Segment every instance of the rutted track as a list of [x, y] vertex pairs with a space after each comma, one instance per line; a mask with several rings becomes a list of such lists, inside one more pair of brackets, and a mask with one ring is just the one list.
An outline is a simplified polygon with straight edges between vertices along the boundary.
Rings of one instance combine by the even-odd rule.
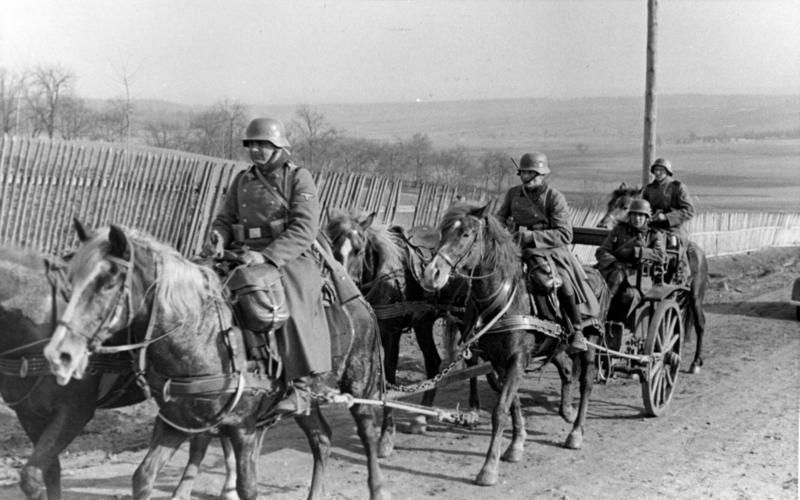
[[[488, 444], [489, 412], [482, 411], [480, 427], [470, 430], [435, 424], [425, 436], [398, 434], [395, 456], [381, 462], [389, 490], [396, 499], [456, 498], [551, 499], [644, 498], [797, 498], [798, 414], [797, 381], [800, 377], [800, 326], [788, 302], [792, 278], [800, 275], [797, 249], [775, 252], [768, 267], [760, 261], [731, 279], [721, 277], [734, 271], [736, 261], [712, 262], [712, 288], [707, 299], [708, 324], [706, 362], [700, 375], [679, 374], [678, 390], [664, 416], [656, 419], [644, 418], [638, 382], [616, 379], [608, 386], [595, 386], [583, 450], [571, 451], [560, 447], [570, 427], [556, 415], [558, 379], [552, 367], [527, 377], [522, 392], [529, 435], [525, 459], [517, 464], [501, 464], [500, 485], [484, 489], [472, 484]], [[63, 459], [65, 499], [125, 498], [130, 495], [130, 476], [143, 455], [154, 409], [146, 404], [127, 410], [101, 412]], [[267, 435], [259, 466], [262, 494], [279, 500], [305, 498], [310, 477], [311, 461], [303, 435], [292, 421], [283, 421]], [[328, 493], [334, 499], [366, 498], [366, 473], [362, 452], [349, 415], [341, 408], [325, 412], [334, 427], [334, 449], [328, 472]], [[23, 498], [12, 482], [16, 464], [31, 451], [11, 413], [0, 405], [0, 476], [8, 479], [0, 489], [0, 498]], [[198, 480], [196, 498], [215, 498], [223, 477], [219, 447], [213, 447]], [[167, 498], [186, 458], [183, 449], [159, 477], [159, 498]], [[467, 399], [466, 382], [443, 389], [436, 404], [452, 408]], [[404, 374], [409, 378], [421, 372], [411, 339], [404, 344]], [[487, 408], [495, 399], [485, 382], [481, 394]], [[693, 352], [693, 338], [683, 352]]]

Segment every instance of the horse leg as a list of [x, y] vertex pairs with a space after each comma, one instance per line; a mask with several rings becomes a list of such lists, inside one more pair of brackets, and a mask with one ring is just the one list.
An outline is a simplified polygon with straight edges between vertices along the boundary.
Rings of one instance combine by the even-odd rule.
[[573, 361], [562, 349], [552, 360], [558, 371], [561, 381], [561, 397], [559, 410], [559, 414], [566, 423], [573, 423], [576, 417], [576, 411], [572, 403], [571, 391], [573, 374], [572, 369]]
[[[384, 320], [380, 320], [379, 325], [382, 343], [384, 350], [384, 373], [388, 384], [392, 385], [396, 385], [396, 376], [399, 354], [400, 339], [402, 334], [401, 330]], [[384, 407], [380, 438], [377, 453], [380, 458], [390, 457], [393, 453], [396, 428], [393, 409], [389, 407]]]
[[[223, 452], [226, 470], [226, 478], [220, 496], [221, 500], [239, 500], [236, 490], [236, 483], [237, 479], [236, 470], [236, 459], [230, 439], [226, 436], [220, 435], [220, 441]], [[261, 442], [268, 428], [266, 426], [261, 432], [258, 448], [261, 449]]]
[[[590, 346], [587, 350], [576, 355], [580, 363], [580, 402], [577, 417], [573, 423], [573, 427], [564, 445], [567, 449], [581, 449], [584, 429], [587, 413], [595, 376], [595, 364], [594, 362], [595, 352], [594, 348]], [[597, 342], [597, 336], [590, 337], [592, 342]]]
[[[211, 433], [202, 433], [191, 436], [190, 443], [189, 458], [179, 483], [173, 492], [172, 496], [172, 500], [190, 500], [195, 480], [212, 438]], [[221, 438], [226, 465], [226, 478], [219, 498], [222, 500], [238, 500], [235, 490], [235, 461], [230, 465], [228, 455], [233, 458], [232, 451], [230, 445], [225, 438]]]
[[695, 374], [699, 374], [703, 363], [702, 353], [706, 319], [703, 308], [703, 295], [704, 291], [696, 291], [693, 286], [690, 302], [691, 313], [695, 334], [696, 344], [695, 355], [690, 368], [690, 373]]
[[524, 453], [524, 444], [527, 437], [527, 433], [525, 427], [525, 420], [522, 414], [522, 407], [519, 394], [515, 394], [511, 406], [510, 411], [512, 419], [512, 438], [511, 442], [500, 459], [512, 463], [516, 463], [522, 460]]
[[186, 434], [173, 428], [157, 417], [155, 420], [147, 454], [135, 471], [132, 478], [133, 498], [138, 500], [150, 499], [154, 484], [158, 473], [187, 438]]
[[[442, 361], [435, 343], [433, 333], [433, 329], [434, 319], [426, 318], [414, 324], [414, 331], [417, 342], [423, 355], [427, 379], [432, 379], [438, 374]], [[410, 429], [410, 434], [424, 434], [427, 426], [427, 418], [423, 415], [418, 415], [413, 419]], [[421, 404], [425, 406], [432, 406], [436, 395], [436, 387], [424, 392], [422, 399]]]
[[[493, 410], [492, 419], [492, 434], [489, 448], [482, 468], [475, 480], [476, 484], [484, 486], [490, 486], [497, 483], [500, 454], [500, 447], [502, 436], [508, 417], [509, 410], [517, 393], [520, 383], [522, 371], [521, 353], [514, 353], [509, 357], [506, 370], [502, 370], [505, 374], [503, 387], [498, 400]], [[496, 366], [496, 371], [501, 372]]]
[[308, 496], [308, 500], [320, 499], [325, 498], [325, 486], [324, 481], [326, 464], [330, 454], [332, 431], [320, 411], [318, 405], [314, 405], [312, 412], [307, 416], [299, 416], [294, 418], [305, 434], [309, 443], [314, 461], [311, 485]]
[[259, 455], [262, 435], [254, 425], [242, 425], [240, 426], [227, 426], [224, 431], [231, 441], [236, 459], [236, 468], [237, 474], [236, 489], [241, 500], [257, 500], [258, 494], [257, 460]]
[[32, 454], [20, 472], [20, 487], [28, 499], [61, 499], [61, 468], [59, 458], [60, 453], [69, 445], [85, 426], [94, 414], [94, 406], [85, 404], [85, 408], [71, 406], [59, 409], [51, 419], [39, 418], [26, 415], [18, 415], [20, 423], [34, 445]]
[[374, 423], [374, 416], [371, 406], [360, 404], [354, 404], [350, 409], [351, 414], [356, 422], [358, 435], [364, 448], [367, 459], [368, 471], [368, 486], [370, 493], [370, 500], [387, 500], [391, 497], [384, 489], [384, 482], [378, 461], [378, 456], [376, 448], [377, 441], [376, 430]]

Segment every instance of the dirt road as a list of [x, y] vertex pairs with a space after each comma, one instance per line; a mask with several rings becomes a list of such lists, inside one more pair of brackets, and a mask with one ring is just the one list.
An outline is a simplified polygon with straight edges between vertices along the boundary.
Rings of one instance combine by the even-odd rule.
[[[677, 393], [663, 417], [644, 419], [639, 383], [617, 378], [608, 385], [595, 385], [583, 447], [576, 452], [561, 447], [570, 427], [556, 415], [558, 380], [553, 367], [527, 377], [522, 390], [528, 434], [524, 461], [516, 464], [501, 463], [499, 485], [484, 489], [473, 484], [488, 445], [489, 413], [482, 410], [480, 425], [474, 431], [437, 423], [429, 427], [427, 435], [398, 434], [395, 456], [381, 461], [387, 485], [395, 500], [404, 499], [616, 499], [623, 498], [796, 499], [798, 494], [798, 433], [800, 362], [800, 325], [788, 300], [792, 280], [800, 275], [800, 249], [780, 249], [711, 261], [712, 285], [707, 297], [708, 333], [703, 371], [698, 375], [680, 374]], [[63, 458], [65, 499], [130, 498], [130, 476], [144, 453], [155, 408], [147, 404], [123, 410], [101, 412]], [[306, 498], [312, 462], [303, 435], [292, 421], [281, 422], [268, 434], [260, 460], [260, 488], [263, 496], [280, 500]], [[328, 472], [327, 490], [331, 499], [366, 499], [366, 468], [354, 426], [345, 409], [333, 409], [325, 413], [334, 428], [334, 448]], [[13, 415], [0, 404], [0, 499], [23, 498], [15, 484], [16, 470], [31, 449]], [[195, 498], [212, 499], [218, 494], [224, 473], [218, 445], [212, 448], [198, 479]], [[168, 498], [187, 455], [183, 448], [159, 476], [157, 498]], [[448, 409], [467, 402], [466, 382], [444, 388], [436, 405]], [[409, 380], [421, 369], [409, 337], [404, 347], [403, 375]], [[487, 409], [496, 398], [484, 381], [481, 396]], [[694, 342], [690, 338], [685, 352], [693, 352]], [[685, 354], [683, 366], [686, 370], [691, 357]]]

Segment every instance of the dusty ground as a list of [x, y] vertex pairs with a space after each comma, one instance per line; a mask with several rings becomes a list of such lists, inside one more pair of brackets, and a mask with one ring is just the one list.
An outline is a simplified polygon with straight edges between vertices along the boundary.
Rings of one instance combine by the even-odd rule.
[[[489, 413], [481, 411], [481, 423], [475, 431], [434, 423], [426, 436], [399, 434], [395, 456], [381, 461], [386, 482], [395, 499], [464, 498], [573, 500], [630, 498], [793, 499], [798, 498], [798, 380], [800, 376], [800, 325], [788, 300], [793, 280], [800, 276], [800, 248], [772, 250], [711, 260], [711, 287], [707, 295], [708, 328], [703, 372], [699, 375], [679, 374], [678, 390], [665, 415], [655, 419], [643, 417], [639, 383], [624, 378], [594, 389], [583, 449], [574, 452], [560, 447], [570, 428], [556, 414], [558, 380], [552, 368], [527, 377], [522, 392], [529, 435], [524, 460], [516, 464], [501, 463], [500, 484], [486, 489], [472, 484], [488, 445]], [[101, 411], [63, 457], [65, 499], [130, 498], [130, 475], [143, 456], [155, 408], [146, 403], [129, 409]], [[263, 495], [280, 500], [306, 498], [311, 463], [304, 437], [292, 421], [284, 421], [269, 432], [260, 460], [260, 487]], [[327, 478], [330, 499], [366, 498], [364, 459], [349, 414], [340, 408], [325, 412], [334, 427], [334, 448]], [[0, 499], [23, 498], [15, 485], [19, 466], [31, 450], [13, 414], [0, 403]], [[196, 498], [213, 499], [220, 490], [223, 473], [219, 448], [214, 445], [196, 486]], [[159, 476], [157, 498], [168, 498], [187, 455], [182, 449]], [[467, 402], [466, 382], [444, 388], [436, 404], [446, 409]], [[416, 350], [409, 337], [404, 347], [405, 379], [419, 378]], [[494, 394], [483, 382], [481, 395], [487, 408], [494, 402]], [[691, 357], [684, 355], [684, 370]], [[691, 339], [686, 351], [694, 352]]]

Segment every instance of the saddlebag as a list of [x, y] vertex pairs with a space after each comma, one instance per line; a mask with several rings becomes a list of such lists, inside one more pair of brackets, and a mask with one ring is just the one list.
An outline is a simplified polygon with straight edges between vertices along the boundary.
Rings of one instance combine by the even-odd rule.
[[281, 274], [273, 265], [259, 265], [241, 266], [234, 269], [228, 281], [228, 286], [232, 293], [236, 311], [241, 327], [256, 332], [263, 332], [280, 328], [285, 324], [289, 316]]

